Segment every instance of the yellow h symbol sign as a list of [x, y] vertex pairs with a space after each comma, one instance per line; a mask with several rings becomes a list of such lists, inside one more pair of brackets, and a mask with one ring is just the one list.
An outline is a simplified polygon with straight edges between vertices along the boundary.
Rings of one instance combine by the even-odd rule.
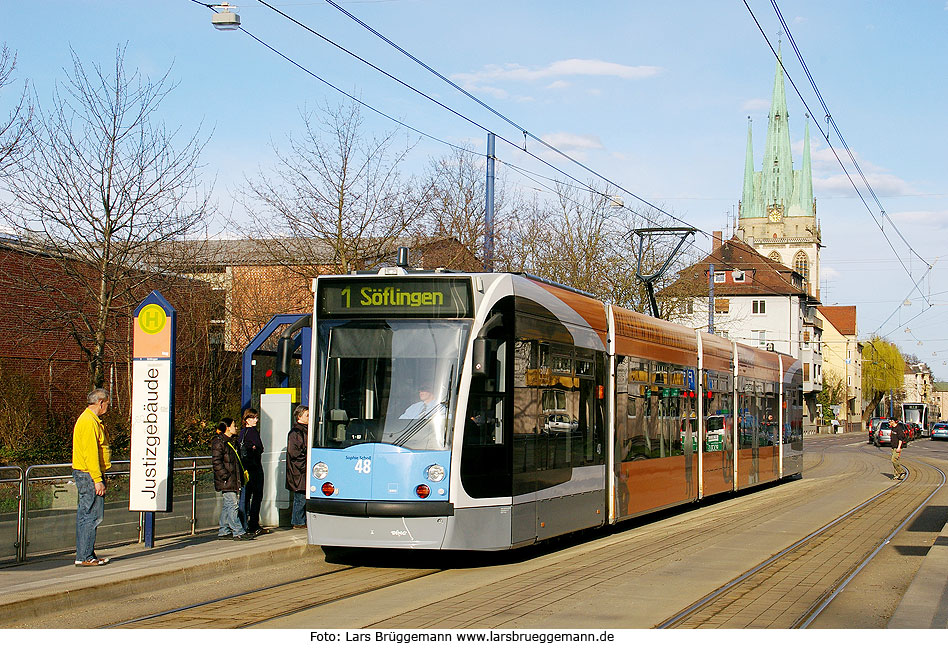
[[138, 323], [143, 332], [150, 334], [155, 334], [159, 332], [164, 328], [167, 317], [163, 309], [159, 306], [155, 304], [150, 304], [141, 310], [138, 317]]

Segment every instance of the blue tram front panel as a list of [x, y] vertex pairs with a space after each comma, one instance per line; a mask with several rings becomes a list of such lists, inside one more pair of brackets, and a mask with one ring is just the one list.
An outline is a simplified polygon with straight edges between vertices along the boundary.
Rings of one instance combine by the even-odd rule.
[[[313, 471], [310, 475], [310, 499], [405, 502], [438, 501], [447, 503], [450, 465], [450, 451], [418, 451], [392, 445], [368, 443], [341, 449], [314, 448], [312, 452]], [[319, 463], [326, 465], [325, 477], [317, 478], [320, 473]]]

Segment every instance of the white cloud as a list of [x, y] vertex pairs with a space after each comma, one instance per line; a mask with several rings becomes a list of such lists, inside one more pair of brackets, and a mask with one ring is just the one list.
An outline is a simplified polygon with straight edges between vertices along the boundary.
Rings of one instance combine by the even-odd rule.
[[531, 82], [545, 79], [572, 76], [607, 76], [625, 79], [640, 79], [655, 76], [662, 72], [662, 68], [654, 66], [632, 66], [592, 59], [566, 59], [540, 67], [529, 67], [514, 63], [503, 65], [487, 65], [479, 71], [453, 74], [451, 78], [465, 86], [480, 86], [483, 82], [510, 81]]
[[910, 224], [933, 229], [948, 229], [948, 211], [942, 210], [940, 211], [906, 211], [889, 214], [893, 221], [900, 223]]
[[543, 135], [541, 139], [561, 150], [572, 151], [593, 150], [604, 149], [603, 145], [599, 137], [588, 135], [582, 135], [560, 132], [558, 133], [552, 133]]
[[555, 90], [564, 89], [570, 86], [572, 84], [562, 80], [558, 80], [545, 87], [548, 89]]
[[842, 273], [834, 268], [827, 266], [821, 266], [820, 269], [821, 280], [829, 280], [836, 279], [840, 277]]
[[[816, 196], [854, 196], [853, 182], [864, 196], [868, 193], [865, 184], [853, 167], [846, 150], [836, 146], [836, 153], [828, 147], [810, 149], [814, 175], [813, 182]], [[852, 152], [873, 191], [879, 196], [904, 196], [918, 193], [917, 189], [909, 182], [889, 172], [885, 168], [863, 159], [857, 152]], [[794, 144], [795, 160], [802, 160], [803, 140]], [[837, 154], [843, 161], [849, 171], [852, 182], [841, 169]], [[811, 131], [811, 146], [817, 141]]]
[[771, 103], [770, 100], [762, 99], [751, 99], [744, 102], [741, 107], [741, 111], [758, 111], [762, 110], [769, 111]]
[[473, 85], [466, 89], [473, 91], [477, 91], [479, 94], [491, 96], [498, 99], [506, 99], [509, 97], [509, 93], [502, 89], [490, 86], [484, 86], [480, 85], [476, 86]]
[[[866, 187], [859, 175], [855, 173], [851, 174], [852, 182], [847, 174], [841, 173], [822, 178], [814, 177], [813, 181], [814, 191], [817, 196], [854, 196], [853, 182], [863, 195], [867, 195]], [[917, 192], [908, 182], [891, 174], [879, 173], [865, 173], [866, 179], [877, 196], [894, 196], [911, 195]]]

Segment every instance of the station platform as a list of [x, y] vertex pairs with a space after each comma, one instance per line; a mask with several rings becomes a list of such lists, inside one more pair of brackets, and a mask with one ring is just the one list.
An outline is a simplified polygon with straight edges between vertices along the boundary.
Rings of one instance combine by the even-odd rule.
[[142, 544], [97, 548], [95, 553], [101, 558], [109, 558], [110, 562], [105, 566], [76, 567], [74, 554], [33, 558], [24, 563], [0, 568], [0, 628], [10, 628], [16, 619], [42, 615], [52, 609], [62, 609], [87, 603], [90, 597], [115, 600], [224, 573], [237, 573], [252, 566], [275, 565], [311, 552], [322, 555], [318, 548], [307, 544], [306, 529], [279, 528], [246, 542], [217, 538], [216, 530], [203, 534], [156, 540], [154, 548], [148, 549]]
[[887, 627], [891, 629], [941, 629], [948, 628], [948, 523], [941, 530], [933, 545], [929, 550], [922, 564], [892, 617]]
[[[196, 581], [216, 574], [238, 572], [251, 566], [274, 565], [312, 553], [314, 559], [321, 559], [320, 549], [307, 544], [306, 529], [275, 529], [249, 542], [219, 540], [214, 533], [161, 540], [151, 549], [135, 544], [97, 550], [98, 556], [110, 558], [110, 564], [99, 567], [76, 567], [73, 555], [33, 559], [24, 564], [0, 567], [0, 628], [8, 628], [16, 624], [17, 619], [43, 615], [51, 609], [62, 609], [80, 605], [91, 597], [116, 600], [173, 585]], [[888, 624], [891, 629], [921, 629], [948, 628], [948, 524], [941, 531]]]

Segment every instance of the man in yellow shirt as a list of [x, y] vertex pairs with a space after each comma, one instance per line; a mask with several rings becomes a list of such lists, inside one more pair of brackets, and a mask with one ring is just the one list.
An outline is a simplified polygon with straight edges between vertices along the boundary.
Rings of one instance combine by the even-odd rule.
[[106, 490], [104, 474], [110, 467], [110, 449], [104, 426], [100, 418], [108, 409], [110, 402], [109, 392], [97, 387], [87, 397], [88, 406], [79, 417], [74, 427], [72, 464], [74, 480], [78, 490], [78, 501], [76, 531], [76, 566], [100, 566], [109, 563], [109, 558], [97, 558], [94, 549], [96, 530], [104, 516], [104, 498]]

